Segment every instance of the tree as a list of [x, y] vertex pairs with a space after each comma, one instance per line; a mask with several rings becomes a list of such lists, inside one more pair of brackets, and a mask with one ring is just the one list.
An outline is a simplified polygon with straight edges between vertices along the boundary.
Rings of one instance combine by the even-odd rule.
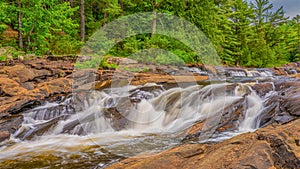
[[256, 50], [252, 52], [252, 59], [256, 60], [260, 58], [261, 62], [260, 67], [268, 66], [272, 66], [284, 63], [286, 62], [288, 57], [284, 53], [286, 52], [282, 51], [284, 45], [283, 42], [282, 30], [278, 27], [283, 24], [285, 24], [287, 19], [284, 15], [283, 6], [276, 10], [273, 9], [273, 4], [270, 3], [269, 0], [255, 0], [255, 2], [250, 4], [254, 10], [255, 17], [253, 20], [255, 30], [254, 31], [256, 36], [252, 37], [255, 43], [250, 47]]
[[221, 15], [223, 15], [227, 18], [223, 24], [223, 32], [226, 40], [222, 44], [222, 51], [221, 55], [226, 64], [243, 65], [247, 64], [249, 61], [249, 49], [248, 45], [251, 41], [250, 37], [252, 34], [250, 23], [251, 23], [250, 19], [254, 17], [253, 13], [252, 8], [249, 7], [247, 3], [242, 0], [237, 0], [233, 1], [229, 0], [228, 1], [224, 1], [222, 5], [220, 6], [221, 10]]
[[81, 41], [83, 41], [84, 43], [85, 37], [85, 9], [84, 0], [80, 0], [80, 37]]
[[286, 49], [289, 54], [289, 61], [293, 62], [300, 61], [300, 16], [298, 15], [296, 16], [286, 24], [281, 26], [282, 32], [284, 32], [284, 41], [286, 45]]
[[150, 1], [152, 6], [153, 11], [151, 12], [153, 12], [152, 27], [152, 37], [155, 35], [156, 31], [157, 17], [156, 19], [157, 15], [157, 10], [160, 5], [165, 1], [163, 0], [152, 0]]
[[21, 50], [23, 48], [23, 44], [22, 31], [22, 17], [21, 8], [22, 8], [21, 4], [21, 0], [18, 0], [17, 4], [18, 2], [18, 41], [19, 41], [18, 45]]
[[6, 23], [9, 23], [9, 20], [7, 16], [8, 16], [7, 11], [8, 7], [7, 3], [1, 1], [0, 4], [0, 9], [1, 7], [0, 14], [0, 34], [7, 29]]
[[69, 3], [67, 2], [62, 3], [58, 0], [51, 0], [47, 1], [41, 0], [34, 0], [35, 5], [32, 5], [33, 2], [28, 0], [24, 0], [22, 5], [22, 9], [21, 11], [23, 16], [22, 19], [22, 30], [24, 35], [27, 39], [26, 46], [27, 52], [33, 52], [37, 54], [44, 54], [50, 51], [52, 41], [58, 36], [62, 37], [70, 35], [74, 36], [77, 32], [78, 25], [70, 18], [77, 9], [78, 8], [71, 8]]

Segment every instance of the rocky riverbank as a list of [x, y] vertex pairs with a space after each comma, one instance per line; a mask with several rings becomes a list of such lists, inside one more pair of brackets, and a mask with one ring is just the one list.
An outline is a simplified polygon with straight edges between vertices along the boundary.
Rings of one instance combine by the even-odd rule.
[[253, 133], [246, 133], [218, 143], [200, 144], [184, 144], [157, 154], [146, 155], [142, 155], [126, 159], [111, 166], [107, 167], [107, 169], [123, 169], [127, 168], [134, 169], [163, 168], [184, 168], [188, 169], [201, 168], [233, 168], [237, 169], [242, 168], [255, 168], [259, 169], [282, 168], [291, 168], [295, 169], [300, 167], [300, 145], [299, 141], [300, 137], [300, 119], [284, 125], [271, 125], [265, 128], [260, 129]]
[[[89, 74], [89, 70], [79, 71], [74, 75], [74, 66], [76, 59], [71, 57], [61, 58], [49, 57], [20, 61], [18, 60], [0, 63], [0, 141], [7, 139], [19, 128], [22, 122], [22, 117], [21, 113], [42, 104], [46, 101], [60, 99], [60, 97], [72, 92], [72, 83], [76, 75], [77, 76]], [[180, 82], [190, 82], [203, 81], [208, 79], [208, 76], [201, 76], [184, 71], [180, 72], [176, 67], [162, 66], [147, 66], [147, 69], [143, 69], [146, 65], [128, 62], [130, 63], [123, 63], [126, 65], [126, 70], [122, 69], [120, 70], [100, 69], [92, 72], [94, 77], [94, 81], [90, 83], [83, 82], [80, 86], [73, 86], [78, 90], [88, 90], [92, 88], [99, 90], [108, 87], [112, 85], [112, 81], [126, 84], [139, 85], [147, 83], [174, 84]], [[112, 61], [119, 64], [121, 59]], [[176, 75], [171, 73], [175, 71], [179, 72]], [[132, 79], [129, 83], [128, 79]]]
[[[117, 58], [107, 60], [108, 63], [120, 65], [117, 69], [99, 69], [75, 70], [74, 66], [76, 59], [72, 58], [57, 58], [50, 57], [21, 61], [8, 62], [0, 64], [0, 142], [6, 140], [20, 128], [24, 119], [22, 113], [48, 102], [63, 100], [69, 93], [85, 91], [92, 89], [101, 90], [111, 86], [115, 87], [129, 84], [134, 85], [143, 85], [147, 83], [163, 84], [167, 89], [176, 86], [183, 87], [187, 84], [195, 84], [199, 83], [205, 86], [212, 80], [225, 81], [221, 77], [246, 79], [247, 84], [234, 83], [230, 84], [224, 84], [211, 90], [205, 90], [199, 93], [203, 99], [216, 96], [222, 92], [232, 95], [241, 94], [239, 99], [231, 104], [222, 111], [219, 124], [211, 126], [207, 126], [206, 122], [215, 117], [211, 117], [195, 123], [180, 136], [183, 136], [182, 144], [176, 147], [157, 154], [146, 155], [129, 158], [109, 167], [114, 168], [192, 168], [196, 165], [204, 168], [299, 168], [300, 164], [299, 159], [300, 154], [299, 147], [300, 131], [299, 127], [300, 107], [300, 83], [298, 79], [300, 71], [299, 63], [292, 63], [281, 68], [260, 69], [217, 67], [198, 65], [191, 65], [179, 67], [140, 64], [133, 60]], [[258, 127], [263, 127], [253, 133], [247, 133], [219, 143], [208, 143], [198, 144], [199, 135], [205, 135], [207, 131], [215, 131], [215, 133], [230, 132], [237, 130], [240, 124], [245, 118], [246, 111], [250, 109], [248, 96], [253, 93], [257, 94], [259, 98], [265, 100], [262, 104], [265, 108], [260, 114]], [[107, 119], [111, 119], [112, 128], [117, 131], [124, 129], [128, 124], [126, 119], [120, 115], [123, 113], [113, 107], [104, 112]], [[149, 92], [156, 87], [144, 86], [131, 91], [129, 105], [140, 102], [140, 92]], [[58, 117], [51, 120], [33, 130], [42, 134], [62, 117]], [[168, 110], [172, 110], [178, 98], [170, 95], [167, 100]], [[23, 135], [19, 132], [19, 137], [24, 139], [31, 138], [35, 133]], [[71, 127], [80, 123], [75, 120], [65, 131], [67, 133], [72, 131]], [[64, 105], [67, 113], [66, 117], [74, 113], [67, 107], [73, 105]], [[86, 82], [86, 77], [93, 79]], [[83, 92], [83, 97], [90, 96]], [[272, 92], [277, 93], [272, 96]], [[120, 107], [125, 105], [116, 105]]]

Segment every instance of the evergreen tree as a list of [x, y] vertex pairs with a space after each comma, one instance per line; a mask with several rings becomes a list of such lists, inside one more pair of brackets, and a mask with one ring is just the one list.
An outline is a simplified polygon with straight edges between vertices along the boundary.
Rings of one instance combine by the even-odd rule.
[[250, 23], [250, 19], [253, 18], [253, 14], [252, 10], [247, 3], [242, 0], [236, 0], [234, 1], [228, 0], [221, 6], [222, 12], [221, 14], [226, 16], [226, 21], [223, 25], [223, 32], [225, 36], [225, 40], [222, 47], [223, 51], [221, 55], [224, 61], [228, 64], [240, 65], [244, 65], [248, 63], [249, 55], [249, 49], [248, 45], [251, 41], [250, 37], [252, 34]]

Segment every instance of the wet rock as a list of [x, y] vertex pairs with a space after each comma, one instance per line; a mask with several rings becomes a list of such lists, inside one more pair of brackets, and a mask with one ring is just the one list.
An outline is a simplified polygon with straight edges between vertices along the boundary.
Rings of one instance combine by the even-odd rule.
[[281, 105], [283, 110], [284, 110], [290, 114], [291, 115], [296, 116], [300, 116], [300, 89], [297, 87], [292, 87], [294, 88], [290, 88], [285, 91], [284, 90], [285, 96], [282, 97]]
[[37, 106], [40, 105], [40, 102], [35, 100], [31, 100], [30, 98], [24, 98], [24, 99], [16, 101], [13, 106], [12, 106], [8, 109], [6, 110], [11, 114], [18, 114], [18, 113], [26, 111], [32, 109]]
[[103, 89], [111, 87], [112, 83], [112, 80], [106, 80], [104, 81], [97, 81], [81, 85], [77, 87], [76, 88], [74, 91], [82, 91], [97, 90], [103, 90]]
[[287, 74], [285, 70], [283, 69], [285, 68], [275, 67], [273, 70], [275, 75], [280, 76], [286, 76]]
[[111, 123], [113, 129], [117, 131], [123, 130], [127, 128], [128, 128], [129, 123], [130, 121], [123, 115], [123, 111], [122, 113], [117, 107], [114, 107], [110, 108], [104, 109], [104, 114], [107, 119], [110, 119]]
[[278, 83], [274, 86], [276, 86], [276, 90], [278, 90], [278, 95], [271, 96], [268, 101], [264, 104], [268, 107], [265, 111], [263, 111], [260, 117], [261, 119], [260, 126], [264, 126], [274, 122], [281, 123], [287, 123], [300, 117], [300, 88], [299, 90], [300, 83], [298, 82], [281, 82], [283, 83]]
[[271, 83], [259, 83], [257, 84], [256, 84], [252, 86], [251, 86], [253, 90], [255, 90], [257, 94], [261, 97], [265, 96], [267, 93], [273, 90], [273, 84]]
[[2, 115], [17, 114], [26, 111], [35, 107], [41, 104], [46, 99], [59, 94], [66, 94], [72, 91], [71, 84], [72, 84], [70, 79], [63, 78], [59, 78], [51, 81], [42, 83], [38, 85], [35, 89], [29, 91], [25, 91], [21, 93], [17, 93], [20, 95], [14, 95], [13, 97], [9, 97], [5, 100], [1, 101], [0, 110], [0, 114]]
[[[276, 91], [280, 91], [284, 89], [287, 89], [291, 87], [295, 88], [296, 87], [300, 87], [300, 84], [298, 80], [298, 82], [296, 81], [277, 81], [273, 84], [275, 84], [275, 89]], [[282, 92], [280, 93], [284, 95], [285, 93], [286, 92]]]
[[196, 122], [188, 131], [186, 136], [184, 137], [183, 142], [195, 141], [199, 141], [200, 136], [212, 134], [211, 133], [213, 130], [215, 134], [225, 132], [237, 130], [239, 125], [243, 119], [244, 118], [245, 108], [245, 103], [244, 105], [245, 99], [241, 98], [229, 106], [224, 108], [218, 124], [213, 123], [213, 122], [216, 117], [211, 117], [202, 121]]
[[129, 96], [132, 101], [138, 102], [143, 99], [149, 99], [153, 98], [157, 96], [163, 91], [166, 90], [160, 85], [153, 85], [149, 84], [151, 85], [145, 85], [137, 88], [130, 91], [129, 90], [130, 95], [131, 96]]
[[275, 83], [275, 87], [278, 94], [270, 96], [266, 101], [264, 104], [266, 108], [262, 112], [259, 117], [260, 124], [259, 125], [260, 127], [270, 125], [268, 124], [277, 123], [284, 124], [299, 118], [300, 116], [300, 89], [299, 87], [300, 83], [296, 81], [294, 82], [281, 82]]
[[196, 134], [200, 132], [198, 131], [202, 131], [202, 130], [205, 126], [205, 120], [203, 120], [201, 121], [195, 122], [192, 127], [191, 127], [185, 132], [185, 136], [184, 140], [191, 140], [196, 141], [197, 139], [192, 136], [198, 135]]
[[[9, 135], [14, 133], [15, 132], [20, 128], [23, 121], [23, 116], [20, 115], [14, 116], [3, 118], [1, 118], [0, 123], [0, 133], [4, 134], [2, 135], [3, 137], [8, 135], [7, 133], [8, 131]], [[1, 136], [0, 138], [1, 140]]]
[[142, 169], [151, 167], [152, 168], [184, 168], [188, 169], [201, 168], [257, 168], [261, 169], [274, 168], [300, 168], [300, 148], [295, 140], [300, 137], [300, 120], [295, 121], [284, 125], [273, 126], [269, 126], [266, 128], [260, 129], [253, 133], [249, 133], [243, 134], [222, 142], [214, 144], [184, 144], [168, 150], [155, 154], [144, 156], [142, 155], [126, 159], [117, 163], [107, 167], [108, 169], [127, 168], [135, 169], [136, 168]]
[[218, 75], [218, 73], [216, 69], [215, 68], [215, 67], [209, 65], [205, 65], [205, 70], [209, 72], [210, 73], [211, 73], [215, 76], [225, 76], [223, 75]]
[[10, 138], [10, 132], [8, 131], [0, 131], [0, 142], [1, 142]]
[[35, 137], [36, 136], [40, 136], [42, 135], [49, 130], [52, 126], [56, 125], [59, 121], [66, 119], [70, 115], [63, 115], [52, 119], [44, 123], [38, 124], [34, 126], [31, 128], [25, 129], [21, 131], [15, 137], [20, 139], [23, 140], [29, 140]]

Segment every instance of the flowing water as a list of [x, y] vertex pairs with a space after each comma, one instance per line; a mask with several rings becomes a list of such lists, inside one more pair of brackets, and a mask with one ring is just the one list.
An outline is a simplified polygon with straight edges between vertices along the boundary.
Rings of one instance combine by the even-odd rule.
[[[98, 91], [75, 93], [71, 96], [66, 97], [62, 102], [49, 103], [24, 113], [24, 121], [21, 127], [9, 141], [3, 142], [0, 148], [0, 167], [5, 168], [42, 168], [61, 167], [72, 168], [76, 167], [95, 168], [101, 168], [124, 158], [140, 154], [155, 153], [180, 144], [188, 128], [196, 122], [206, 120], [206, 124], [202, 131], [211, 130], [200, 137], [199, 142], [214, 141], [220, 141], [245, 132], [253, 131], [258, 128], [259, 121], [257, 117], [265, 107], [263, 103], [267, 98], [258, 96], [252, 89], [250, 84], [237, 84], [224, 83], [204, 86], [196, 85], [184, 88], [177, 87], [166, 90], [163, 86], [152, 84], [141, 86], [128, 86]], [[223, 111], [227, 108], [240, 106], [236, 104], [243, 99], [242, 104], [245, 108], [235, 130], [215, 133], [215, 128], [221, 120]]]

